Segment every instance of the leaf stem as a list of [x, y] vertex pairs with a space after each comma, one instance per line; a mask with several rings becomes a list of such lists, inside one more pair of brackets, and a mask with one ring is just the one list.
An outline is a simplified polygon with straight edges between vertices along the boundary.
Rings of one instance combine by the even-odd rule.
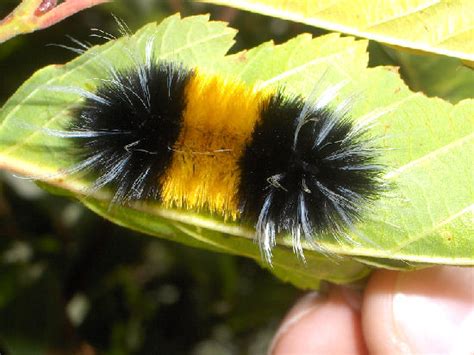
[[62, 3], [58, 5], [56, 0], [23, 0], [15, 9], [0, 22], [0, 43], [4, 42], [13, 37], [19, 34], [31, 33], [37, 30], [46, 28], [53, 25], [74, 14], [84, 9], [103, 3], [111, 0], [66, 0]]

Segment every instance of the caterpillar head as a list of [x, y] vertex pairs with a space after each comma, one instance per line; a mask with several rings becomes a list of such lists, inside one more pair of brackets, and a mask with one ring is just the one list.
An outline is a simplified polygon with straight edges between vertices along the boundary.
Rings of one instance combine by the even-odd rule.
[[377, 197], [381, 187], [379, 178], [383, 168], [375, 163], [379, 151], [367, 137], [365, 129], [353, 123], [342, 109], [330, 109], [308, 104], [300, 97], [288, 97], [279, 92], [264, 102], [261, 108], [261, 119], [256, 126], [251, 141], [247, 147], [241, 160], [242, 168], [241, 190], [244, 195], [242, 209], [243, 216], [258, 216], [256, 223], [257, 237], [266, 260], [271, 260], [271, 250], [275, 244], [275, 235], [281, 232], [291, 234], [294, 240], [294, 250], [303, 258], [302, 237], [315, 246], [315, 235], [329, 233], [338, 236], [343, 235], [347, 229], [351, 229], [371, 200]]

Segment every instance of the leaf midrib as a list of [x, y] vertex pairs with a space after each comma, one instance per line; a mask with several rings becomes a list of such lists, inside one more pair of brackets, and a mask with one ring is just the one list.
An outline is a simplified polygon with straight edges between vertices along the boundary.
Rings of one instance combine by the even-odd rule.
[[[368, 31], [370, 27], [365, 30], [351, 26], [343, 25], [337, 22], [307, 17], [297, 12], [284, 10], [273, 7], [269, 5], [243, 0], [239, 0], [239, 7], [260, 13], [264, 13], [270, 16], [278, 17], [308, 24], [313, 26], [325, 28], [331, 30], [345, 33], [360, 37], [366, 38], [384, 43], [388, 43], [399, 46], [427, 52], [437, 53], [443, 55], [460, 58], [469, 61], [474, 61], [474, 54], [470, 54], [459, 50], [451, 49], [447, 49], [443, 46], [439, 46], [445, 41], [438, 43], [431, 43], [427, 44], [423, 42], [404, 39], [399, 39], [389, 35], [383, 35]], [[228, 0], [208, 0], [215, 3], [228, 4]], [[453, 35], [457, 35], [460, 32], [457, 32]], [[466, 31], [464, 27], [463, 32]]]

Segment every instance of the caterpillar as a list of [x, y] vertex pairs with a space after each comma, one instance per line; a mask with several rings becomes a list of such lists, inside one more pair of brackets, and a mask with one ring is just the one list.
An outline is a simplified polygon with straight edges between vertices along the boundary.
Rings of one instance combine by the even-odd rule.
[[177, 61], [161, 60], [154, 57], [155, 50], [151, 41], [141, 56], [124, 49], [124, 55], [133, 58], [127, 67], [116, 69], [110, 62], [104, 65], [108, 77], [99, 81], [93, 90], [63, 87], [55, 89], [78, 94], [83, 100], [71, 112], [68, 122], [59, 130], [45, 129], [45, 133], [68, 140], [75, 163], [66, 173], [84, 175], [91, 181], [90, 192], [105, 188], [111, 191], [111, 204], [132, 204], [137, 201], [154, 201], [167, 208], [185, 209], [219, 216], [224, 219], [254, 226], [256, 238], [264, 259], [270, 263], [278, 234], [291, 234], [294, 252], [303, 259], [303, 240], [318, 248], [318, 235], [329, 234], [336, 238], [350, 238], [348, 233], [363, 216], [370, 203], [379, 197], [382, 190], [381, 175], [384, 169], [377, 161], [379, 150], [367, 133], [368, 127], [353, 122], [350, 116], [350, 98], [335, 107], [331, 104], [341, 85], [330, 86], [318, 97], [305, 97], [287, 92], [284, 88], [263, 89], [196, 68], [189, 68]]

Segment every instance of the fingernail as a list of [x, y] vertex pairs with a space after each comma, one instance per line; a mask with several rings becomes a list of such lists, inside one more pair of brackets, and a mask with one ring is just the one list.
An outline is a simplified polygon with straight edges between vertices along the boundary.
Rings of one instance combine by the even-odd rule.
[[439, 267], [407, 273], [400, 273], [397, 280], [395, 296], [393, 302], [393, 317], [401, 348], [408, 353], [454, 354], [474, 354], [474, 344], [472, 339], [474, 319], [474, 269], [450, 267]]

